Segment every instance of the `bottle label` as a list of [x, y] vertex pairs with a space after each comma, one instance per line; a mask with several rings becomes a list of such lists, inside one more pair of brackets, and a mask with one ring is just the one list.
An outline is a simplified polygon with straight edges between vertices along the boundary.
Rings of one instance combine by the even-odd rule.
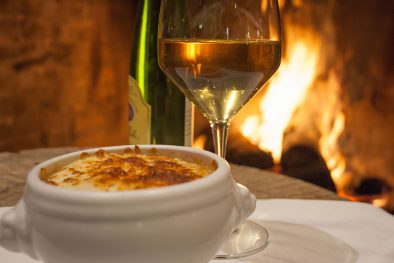
[[129, 135], [129, 144], [151, 144], [151, 108], [149, 104], [144, 100], [140, 89], [137, 81], [133, 77], [129, 76], [128, 83], [128, 103]]
[[191, 147], [192, 145], [193, 134], [194, 126], [193, 128], [194, 120], [193, 118], [194, 114], [194, 107], [192, 103], [186, 98], [185, 99], [185, 112], [184, 131], [184, 146], [187, 146]]

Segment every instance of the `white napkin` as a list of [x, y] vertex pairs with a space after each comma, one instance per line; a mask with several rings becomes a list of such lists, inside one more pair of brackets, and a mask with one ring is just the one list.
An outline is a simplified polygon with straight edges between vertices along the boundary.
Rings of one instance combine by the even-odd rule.
[[[297, 263], [321, 263], [325, 262], [340, 263], [389, 263], [394, 262], [394, 217], [383, 210], [367, 204], [342, 201], [300, 200], [273, 199], [269, 200], [258, 200], [256, 209], [250, 219], [267, 228], [270, 235], [270, 243], [266, 249], [250, 257], [232, 260], [213, 260], [209, 263], [282, 263], [286, 262]], [[13, 253], [0, 248], [0, 262], [37, 263], [23, 254]], [[0, 216], [4, 211], [9, 208], [0, 208]]]

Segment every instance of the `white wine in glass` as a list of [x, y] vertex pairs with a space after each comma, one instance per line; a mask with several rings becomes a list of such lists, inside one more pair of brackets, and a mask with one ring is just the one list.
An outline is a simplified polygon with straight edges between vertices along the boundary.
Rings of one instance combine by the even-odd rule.
[[[218, 155], [225, 157], [228, 127], [232, 118], [261, 88], [277, 70], [280, 64], [281, 56], [281, 44], [280, 23], [278, 5], [276, 0], [177, 0], [162, 0], [159, 20], [158, 43], [159, 64], [162, 70], [196, 106], [208, 120], [212, 128], [215, 150]], [[222, 254], [217, 258], [235, 258], [248, 255], [260, 250], [266, 246], [267, 236], [265, 230], [249, 221], [244, 221], [232, 235]]]
[[165, 72], [178, 86], [183, 92], [202, 112], [210, 122], [228, 122], [260, 88], [272, 75], [278, 67], [280, 59], [280, 42], [268, 40], [241, 41], [209, 40], [160, 39], [159, 44], [159, 52], [160, 60]]

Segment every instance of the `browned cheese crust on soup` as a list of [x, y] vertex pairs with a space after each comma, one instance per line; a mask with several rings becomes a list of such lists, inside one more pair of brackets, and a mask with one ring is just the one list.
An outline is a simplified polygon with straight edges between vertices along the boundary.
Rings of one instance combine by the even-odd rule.
[[133, 149], [127, 148], [121, 153], [111, 153], [100, 150], [92, 154], [82, 153], [79, 159], [69, 164], [58, 169], [53, 173], [47, 175], [46, 168], [42, 169], [40, 176], [42, 180], [49, 184], [63, 187], [83, 190], [104, 191], [118, 191], [148, 188], [166, 186], [184, 183], [204, 177], [210, 174], [217, 168], [214, 162], [209, 166], [201, 163], [193, 162], [187, 162], [181, 159], [164, 156], [156, 155], [154, 149], [148, 154], [142, 154], [137, 146]]

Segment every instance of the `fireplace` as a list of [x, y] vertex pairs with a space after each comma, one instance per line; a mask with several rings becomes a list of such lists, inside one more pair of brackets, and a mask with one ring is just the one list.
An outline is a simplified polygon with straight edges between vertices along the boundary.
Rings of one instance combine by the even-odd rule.
[[[354, 2], [349, 0], [324, 0], [320, 1], [308, 0], [281, 0], [280, 4], [283, 28], [283, 56], [280, 68], [270, 81], [233, 120], [230, 130], [227, 159], [235, 163], [249, 165], [280, 172], [320, 185], [352, 200], [365, 201], [394, 212], [394, 84], [392, 43], [394, 30], [391, 11], [394, 5], [390, 0], [381, 1], [367, 0]], [[195, 121], [195, 146], [213, 150], [208, 125], [204, 118], [197, 111]]]

